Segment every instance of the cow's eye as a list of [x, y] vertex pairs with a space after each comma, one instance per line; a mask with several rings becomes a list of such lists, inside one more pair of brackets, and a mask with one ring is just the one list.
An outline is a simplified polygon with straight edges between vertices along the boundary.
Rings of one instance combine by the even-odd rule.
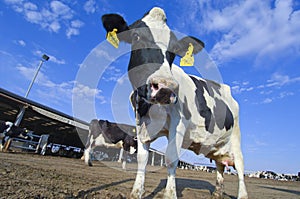
[[139, 41], [140, 40], [140, 36], [136, 33], [134, 33], [132, 38], [134, 42], [135, 41]]

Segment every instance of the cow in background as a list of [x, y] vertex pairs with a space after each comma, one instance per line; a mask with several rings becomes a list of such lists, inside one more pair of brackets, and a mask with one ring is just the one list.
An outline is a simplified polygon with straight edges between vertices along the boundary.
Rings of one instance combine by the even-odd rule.
[[29, 140], [33, 139], [26, 129], [27, 128], [22, 128], [14, 125], [12, 122], [6, 121], [0, 121], [0, 131], [2, 139], [1, 146], [1, 151], [6, 151], [9, 147], [11, 142], [11, 138], [20, 138], [24, 139]]
[[134, 133], [135, 129], [128, 125], [111, 123], [106, 120], [104, 121], [95, 119], [90, 122], [89, 129], [89, 133], [86, 145], [85, 146], [84, 156], [84, 160], [87, 165], [92, 166], [91, 155], [94, 148], [98, 146], [102, 147], [113, 148], [120, 148], [124, 150], [124, 153], [122, 159], [122, 168], [126, 170], [126, 165], [127, 153], [132, 154], [136, 152], [137, 146], [137, 142]]
[[148, 12], [140, 19], [128, 26], [123, 17], [117, 14], [107, 14], [102, 16], [102, 23], [107, 32], [108, 39], [115, 32], [120, 40], [131, 44], [131, 53], [128, 68], [128, 76], [134, 90], [131, 100], [136, 112], [138, 153], [137, 155], [138, 167], [136, 178], [131, 194], [131, 198], [143, 198], [146, 166], [148, 160], [150, 143], [161, 136], [167, 136], [168, 144], [165, 155], [168, 175], [164, 198], [177, 198], [176, 191], [175, 174], [181, 147], [190, 149], [197, 154], [201, 153], [211, 159], [215, 160], [217, 169], [217, 179], [216, 188], [213, 194], [213, 198], [222, 198], [224, 190], [223, 175], [225, 166], [234, 166], [237, 170], [239, 181], [238, 198], [248, 198], [244, 178], [244, 164], [240, 144], [239, 111], [238, 103], [233, 99], [229, 86], [187, 74], [179, 67], [173, 63], [176, 55], [184, 57], [190, 46], [194, 46], [192, 54], [198, 54], [204, 46], [203, 42], [196, 38], [188, 36], [178, 40], [167, 24], [167, 19], [164, 11], [160, 8], [155, 7]]

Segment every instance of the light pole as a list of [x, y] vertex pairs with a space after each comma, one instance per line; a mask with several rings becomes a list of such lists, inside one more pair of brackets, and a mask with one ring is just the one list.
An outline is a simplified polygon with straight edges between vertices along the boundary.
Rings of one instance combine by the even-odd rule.
[[[44, 62], [49, 60], [49, 56], [48, 56], [45, 54], [43, 54], [42, 59], [41, 59], [38, 67], [34, 76], [32, 80], [24, 97], [27, 98], [31, 89], [36, 78], [42, 65]], [[14, 124], [15, 126], [19, 126], [19, 125], [21, 122], [25, 112], [26, 107], [24, 106], [23, 106], [20, 111], [18, 115], [17, 116], [16, 120]]]

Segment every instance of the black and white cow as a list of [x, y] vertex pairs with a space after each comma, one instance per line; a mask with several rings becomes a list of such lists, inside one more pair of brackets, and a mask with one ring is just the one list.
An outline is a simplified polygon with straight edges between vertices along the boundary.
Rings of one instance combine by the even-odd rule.
[[154, 7], [139, 20], [129, 26], [121, 16], [116, 14], [102, 15], [102, 23], [107, 32], [117, 29], [117, 35], [120, 41], [124, 41], [131, 44], [132, 48], [128, 69], [128, 75], [134, 90], [131, 100], [136, 112], [137, 126], [138, 152], [137, 156], [138, 162], [138, 168], [135, 182], [131, 194], [131, 198], [141, 198], [144, 191], [145, 171], [149, 153], [149, 146], [151, 142], [160, 136], [167, 135], [168, 143], [165, 156], [168, 173], [167, 183], [164, 198], [176, 198], [175, 174], [181, 147], [190, 149], [197, 154], [203, 153], [208, 158], [215, 160], [217, 169], [217, 181], [214, 197], [222, 197], [224, 189], [223, 182], [224, 166], [234, 166], [238, 173], [239, 183], [238, 198], [248, 198], [244, 178], [244, 164], [240, 144], [239, 107], [236, 101], [232, 98], [229, 86], [186, 74], [182, 69], [173, 63], [175, 55], [184, 56], [190, 44], [194, 46], [193, 54], [198, 53], [204, 46], [203, 42], [193, 37], [188, 37], [178, 40], [166, 23], [166, 15], [162, 9]]
[[135, 153], [137, 148], [137, 141], [134, 135], [133, 129], [130, 125], [120, 124], [111, 123], [105, 120], [97, 120], [95, 119], [90, 122], [89, 129], [89, 133], [84, 153], [84, 160], [87, 165], [92, 166], [91, 158], [91, 154], [94, 148], [98, 146], [102, 147], [113, 148], [120, 148], [124, 150], [124, 153], [122, 159], [122, 168], [126, 170], [126, 161], [128, 152], [131, 154]]
[[0, 121], [0, 131], [2, 139], [1, 146], [1, 150], [5, 150], [4, 151], [8, 149], [10, 144], [10, 138], [20, 138], [28, 140], [32, 140], [33, 138], [27, 133], [28, 131], [24, 128], [19, 127], [14, 125], [12, 122], [6, 121]]
[[11, 127], [13, 124], [13, 123], [8, 121], [4, 121], [0, 120], [0, 133], [4, 133], [4, 131]]

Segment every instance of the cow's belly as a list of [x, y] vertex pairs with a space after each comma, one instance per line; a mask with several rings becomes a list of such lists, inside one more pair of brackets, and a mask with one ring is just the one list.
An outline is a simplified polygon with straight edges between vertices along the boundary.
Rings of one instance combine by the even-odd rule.
[[226, 159], [229, 157], [231, 160], [231, 139], [232, 129], [228, 130], [229, 131], [217, 129], [212, 133], [206, 131], [204, 126], [201, 126], [191, 125], [191, 128], [187, 130], [184, 141], [182, 147], [193, 151], [197, 154], [202, 154], [209, 158], [214, 159], [219, 159], [224, 157]]

